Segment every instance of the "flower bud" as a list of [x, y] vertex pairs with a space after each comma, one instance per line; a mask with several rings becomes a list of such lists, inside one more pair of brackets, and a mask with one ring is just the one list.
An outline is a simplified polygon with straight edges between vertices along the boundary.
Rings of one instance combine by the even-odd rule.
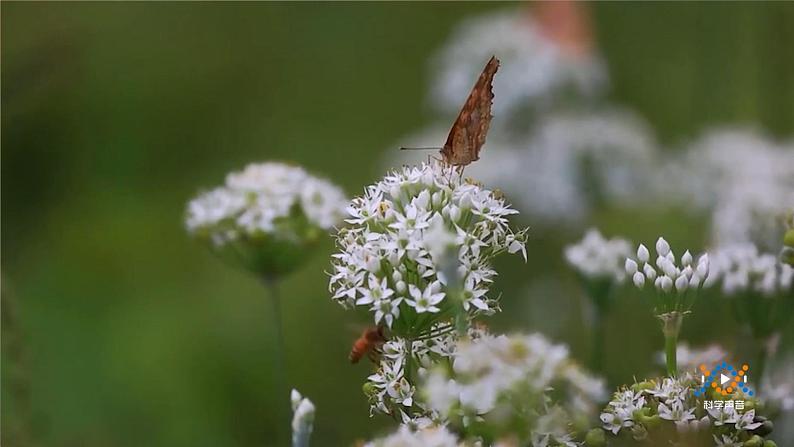
[[689, 286], [693, 288], [698, 288], [701, 282], [701, 278], [697, 274], [693, 275], [692, 276], [689, 281]]
[[657, 276], [657, 272], [656, 271], [651, 265], [646, 263], [644, 266], [643, 270], [646, 277], [650, 280], [655, 280]]
[[607, 445], [606, 436], [605, 431], [600, 428], [594, 428], [587, 432], [585, 439], [585, 446], [590, 447], [603, 447]]
[[638, 267], [637, 263], [633, 260], [629, 258], [625, 260], [625, 270], [628, 275], [632, 275], [636, 272], [638, 271]]
[[637, 251], [637, 256], [639, 260], [646, 263], [649, 261], [650, 255], [648, 249], [642, 244], [640, 244]]
[[686, 291], [689, 285], [689, 279], [684, 275], [680, 275], [675, 281], [675, 287], [678, 292], [682, 292]]
[[661, 279], [660, 286], [661, 284], [661, 289], [665, 292], [669, 292], [672, 290], [673, 286], [673, 280], [668, 276], [662, 276]]
[[645, 283], [645, 276], [640, 272], [635, 272], [632, 279], [636, 287], [641, 288], [643, 288]]
[[664, 238], [660, 237], [659, 237], [656, 243], [656, 250], [659, 256], [666, 256], [670, 251], [670, 247], [668, 243]]
[[682, 256], [681, 260], [681, 264], [684, 266], [688, 266], [692, 263], [693, 259], [693, 258], [691, 254], [688, 249]]

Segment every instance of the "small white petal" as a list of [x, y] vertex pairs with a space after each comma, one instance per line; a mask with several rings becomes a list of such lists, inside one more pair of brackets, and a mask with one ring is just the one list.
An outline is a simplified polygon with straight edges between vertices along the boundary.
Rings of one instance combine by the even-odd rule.
[[668, 243], [664, 238], [660, 237], [659, 237], [656, 243], [656, 250], [659, 256], [666, 256], [670, 251], [670, 247]]

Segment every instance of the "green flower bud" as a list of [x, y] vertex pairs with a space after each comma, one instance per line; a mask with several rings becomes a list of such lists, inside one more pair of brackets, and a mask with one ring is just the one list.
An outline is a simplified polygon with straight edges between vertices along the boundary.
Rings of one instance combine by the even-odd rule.
[[766, 440], [763, 444], [763, 447], [777, 447], [777, 445], [774, 441], [770, 440]]
[[661, 424], [661, 419], [659, 415], [654, 415], [652, 416], [640, 416], [637, 420], [648, 428], [653, 429], [657, 427]]
[[585, 440], [585, 445], [589, 447], [602, 447], [606, 446], [606, 434], [604, 430], [600, 428], [594, 428], [589, 431], [586, 435]]
[[788, 230], [787, 231], [784, 236], [784, 239], [783, 244], [787, 247], [789, 247], [794, 248], [794, 228]]
[[743, 443], [743, 447], [762, 447], [764, 443], [764, 441], [760, 436], [756, 435], [755, 435]]

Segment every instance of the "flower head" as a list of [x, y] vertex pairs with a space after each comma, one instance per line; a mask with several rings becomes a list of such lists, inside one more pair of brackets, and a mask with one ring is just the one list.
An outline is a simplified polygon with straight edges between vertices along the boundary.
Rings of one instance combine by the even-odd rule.
[[440, 322], [447, 321], [458, 312], [466, 312], [471, 315], [492, 313], [497, 309], [496, 302], [485, 295], [496, 274], [490, 264], [497, 255], [504, 252], [525, 254], [525, 231], [513, 232], [508, 225], [508, 217], [517, 213], [498, 195], [475, 182], [461, 179], [453, 170], [438, 161], [392, 172], [379, 182], [366, 188], [364, 195], [354, 199], [348, 209], [350, 227], [341, 229], [336, 240], [339, 250], [333, 257], [333, 267], [329, 287], [334, 300], [347, 307], [366, 306], [373, 312], [377, 323], [385, 323], [396, 335], [413, 337], [427, 333], [430, 327]]
[[305, 248], [318, 240], [320, 235], [341, 221], [342, 214], [347, 202], [341, 189], [327, 181], [310, 175], [303, 168], [280, 163], [249, 164], [243, 171], [230, 173], [224, 185], [202, 194], [188, 203], [185, 222], [188, 232], [198, 239], [209, 242], [212, 248], [221, 255], [231, 259], [260, 274], [267, 275], [282, 273], [295, 267], [305, 254]]

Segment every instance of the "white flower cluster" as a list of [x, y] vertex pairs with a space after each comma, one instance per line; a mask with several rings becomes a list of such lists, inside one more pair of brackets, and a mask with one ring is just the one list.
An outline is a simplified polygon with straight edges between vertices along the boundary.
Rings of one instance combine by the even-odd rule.
[[668, 173], [664, 174], [668, 188], [660, 196], [683, 198], [691, 198], [690, 206], [712, 213], [712, 243], [719, 245], [750, 241], [777, 246], [780, 217], [794, 207], [794, 146], [790, 143], [776, 143], [755, 132], [737, 129], [716, 129], [707, 132], [690, 146], [681, 160], [676, 160]]
[[313, 430], [313, 425], [315, 413], [315, 408], [313, 404], [308, 398], [304, 398], [298, 391], [293, 389], [290, 396], [293, 413], [292, 425], [292, 447], [308, 447], [311, 434]]
[[191, 234], [211, 240], [215, 246], [221, 246], [235, 240], [265, 237], [273, 237], [280, 240], [302, 242], [306, 237], [306, 232], [313, 228], [328, 230], [341, 221], [347, 201], [341, 189], [326, 180], [309, 175], [303, 168], [282, 163], [269, 162], [249, 165], [242, 171], [228, 174], [224, 185], [202, 194], [190, 201], [187, 208], [186, 227]]
[[[596, 404], [606, 397], [603, 381], [587, 374], [568, 357], [568, 349], [563, 345], [555, 345], [539, 334], [503, 336], [482, 335], [471, 341], [459, 343], [453, 357], [451, 370], [443, 367], [433, 368], [427, 375], [420, 390], [426, 405], [442, 422], [458, 427], [458, 431], [475, 438], [486, 433], [498, 433], [522, 437], [531, 436], [532, 445], [573, 445], [571, 433], [574, 422], [587, 423], [597, 412]], [[553, 388], [560, 400], [554, 402], [547, 393]], [[522, 427], [523, 433], [511, 433], [516, 427]]]
[[458, 447], [459, 443], [455, 435], [451, 433], [444, 427], [436, 427], [413, 431], [406, 425], [402, 425], [396, 432], [383, 438], [377, 439], [366, 444], [365, 447]]
[[[692, 348], [686, 343], [679, 343], [677, 347], [676, 354], [677, 364], [682, 371], [696, 371], [699, 366], [704, 364], [709, 366], [728, 358], [727, 352], [719, 345], [713, 344], [703, 348]], [[659, 365], [664, 365], [666, 361], [666, 357], [664, 352], [658, 352], [656, 358]]]
[[794, 268], [786, 264], [781, 263], [776, 255], [769, 253], [760, 253], [757, 247], [751, 243], [741, 243], [723, 246], [711, 252], [712, 271], [707, 282], [709, 285], [721, 283], [722, 291], [728, 296], [749, 293], [757, 293], [767, 297], [771, 297], [791, 291], [794, 280]]
[[631, 252], [631, 246], [627, 240], [621, 238], [605, 239], [597, 229], [590, 229], [579, 243], [565, 247], [564, 253], [566, 261], [583, 277], [592, 280], [607, 280], [622, 284], [626, 275], [623, 265], [624, 261]]
[[[431, 424], [430, 412], [421, 399], [416, 399], [416, 376], [424, 376], [428, 368], [453, 355], [456, 345], [456, 335], [449, 331], [443, 331], [436, 327], [433, 332], [446, 332], [442, 334], [411, 342], [411, 352], [407, 349], [408, 343], [405, 339], [396, 337], [384, 343], [381, 349], [382, 353], [377, 372], [368, 377], [365, 389], [370, 402], [370, 413], [380, 413], [397, 416], [403, 423], [418, 427], [425, 427]], [[415, 375], [410, 382], [407, 371], [410, 367]], [[471, 329], [470, 334], [476, 337], [480, 333], [475, 329]]]
[[[735, 442], [739, 445], [754, 436], [753, 430], [762, 426], [764, 418], [756, 417], [756, 410], [749, 408], [742, 413], [731, 406], [725, 405], [718, 408], [704, 409], [703, 398], [696, 398], [692, 392], [700, 385], [693, 375], [688, 373], [676, 378], [664, 378], [660, 380], [651, 380], [618, 390], [600, 416], [603, 429], [615, 435], [626, 429], [635, 440], [646, 440], [653, 444], [666, 441], [675, 441], [682, 445], [703, 445], [714, 442], [721, 446], [725, 442]], [[676, 439], [654, 439], [654, 432], [669, 436], [669, 432], [652, 429], [660, 424], [674, 426]], [[744, 399], [749, 407], [755, 406], [755, 401], [749, 397], [738, 395], [734, 398]]]
[[[366, 188], [364, 196], [354, 199], [348, 209], [350, 226], [339, 231], [337, 238], [339, 252], [333, 256], [333, 266], [329, 286], [333, 299], [346, 307], [365, 306], [373, 312], [375, 323], [388, 325], [394, 334], [413, 338], [424, 333], [436, 322], [453, 318], [461, 308], [470, 315], [495, 312], [498, 303], [485, 295], [496, 273], [491, 267], [491, 262], [500, 252], [522, 253], [526, 259], [525, 230], [515, 233], [508, 226], [508, 216], [517, 213], [497, 194], [472, 181], [461, 179], [457, 172], [440, 162], [432, 162], [413, 167], [405, 167], [389, 174], [381, 181]], [[463, 291], [452, 293], [450, 287]]]
[[432, 69], [434, 76], [432, 93], [433, 104], [447, 111], [457, 113], [461, 104], [461, 99], [466, 97], [485, 62], [494, 54], [500, 58], [502, 63], [499, 74], [494, 80], [494, 93], [500, 100], [493, 105], [496, 114], [509, 116], [516, 108], [545, 106], [550, 101], [569, 90], [586, 97], [600, 94], [606, 86], [606, 71], [602, 60], [596, 55], [589, 53], [570, 54], [556, 42], [544, 36], [534, 18], [525, 11], [508, 10], [474, 18], [462, 23], [450, 37], [447, 44], [440, 52]]
[[697, 289], [702, 286], [709, 275], [710, 262], [708, 254], [701, 255], [695, 265], [693, 255], [688, 250], [681, 256], [679, 265], [669, 244], [664, 238], [660, 237], [656, 243], [657, 258], [655, 260], [657, 271], [650, 262], [650, 253], [646, 246], [640, 243], [637, 252], [637, 260], [628, 257], [625, 262], [626, 273], [631, 276], [636, 287], [643, 288], [646, 282], [653, 282], [656, 289], [662, 292], [683, 294], [689, 289]]

